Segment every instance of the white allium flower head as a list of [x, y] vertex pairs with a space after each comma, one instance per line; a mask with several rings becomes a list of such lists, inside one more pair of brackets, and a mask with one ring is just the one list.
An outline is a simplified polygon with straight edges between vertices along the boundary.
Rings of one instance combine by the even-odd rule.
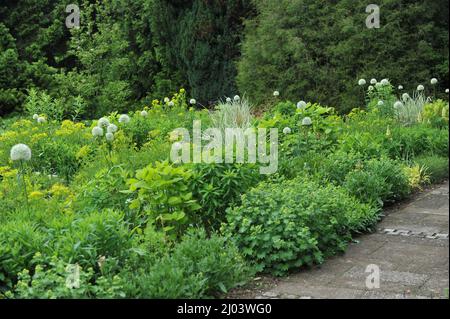
[[232, 101], [233, 100], [229, 97], [227, 97], [226, 100], [227, 103], [231, 103]]
[[403, 93], [402, 95], [402, 99], [403, 101], [407, 101], [410, 97], [408, 93]]
[[239, 100], [240, 102], [240, 96], [239, 95], [235, 95], [234, 97], [234, 101], [238, 102]]
[[436, 78], [432, 78], [430, 81], [431, 84], [434, 85], [438, 83], [438, 80]]
[[377, 82], [376, 84], [375, 82], [375, 87], [378, 88], [382, 87], [383, 85], [382, 86], [381, 82]]
[[377, 80], [374, 78], [373, 77], [370, 81], [371, 84], [373, 85], [377, 83]]
[[297, 104], [297, 108], [300, 109], [304, 109], [307, 105], [307, 103], [306, 102], [302, 100], [303, 101], [299, 101]]
[[105, 134], [105, 137], [108, 142], [112, 142], [114, 139], [114, 134], [110, 132], [109, 132]]
[[280, 95], [279, 91], [274, 91], [273, 94], [274, 97], [278, 97]]
[[302, 124], [304, 126], [308, 126], [312, 125], [312, 121], [310, 117], [305, 117], [304, 119], [303, 117]]
[[286, 134], [290, 134], [291, 133], [291, 129], [288, 127], [286, 127], [283, 129], [283, 133]]
[[35, 120], [36, 120], [40, 117], [39, 116], [38, 114], [34, 114], [32, 118]]
[[37, 122], [40, 123], [45, 123], [46, 122], [46, 118], [44, 117], [40, 116], [37, 118]]
[[94, 137], [98, 137], [103, 136], [103, 129], [101, 127], [97, 126], [95, 126], [92, 130], [92, 134]]
[[169, 103], [170, 101], [171, 100], [167, 97], [165, 97], [164, 100], [165, 103]]
[[147, 117], [148, 116], [148, 112], [144, 110], [140, 112], [140, 115], [143, 117]]
[[403, 103], [400, 101], [396, 101], [394, 104], [394, 108], [397, 109], [401, 108], [403, 107]]
[[448, 93], [450, 92], [448, 88], [445, 90], [445, 93], [449, 94]]
[[10, 157], [12, 161], [22, 160], [27, 161], [31, 159], [31, 150], [27, 145], [23, 144], [17, 144], [13, 146], [10, 151]]
[[358, 84], [359, 86], [363, 86], [366, 85], [366, 80], [364, 79], [359, 79]]
[[378, 101], [377, 105], [379, 106], [383, 106], [384, 104], [384, 102], [380, 100], [381, 101]]
[[175, 106], [174, 105], [174, 102], [172, 101], [171, 101], [167, 104], [171, 107]]
[[190, 99], [190, 103], [191, 105], [195, 105], [197, 103], [195, 99]]
[[418, 91], [423, 91], [425, 89], [423, 85], [418, 85], [417, 90]]
[[109, 118], [103, 117], [99, 119], [97, 125], [98, 126], [104, 128], [102, 127], [107, 127], [110, 123], [108, 119]]
[[398, 90], [403, 90], [404, 87], [401, 85], [399, 85], [398, 88]]
[[118, 118], [119, 123], [123, 123], [125, 124], [130, 122], [130, 117], [126, 114], [122, 114], [121, 116], [120, 114], [119, 120]]
[[113, 133], [117, 132], [118, 128], [116, 125], [111, 123], [111, 124], [108, 125], [107, 130], [108, 133]]
[[390, 84], [388, 79], [384, 79], [380, 82], [381, 84], [381, 85], [385, 86]]
[[374, 90], [374, 86], [370, 85], [368, 88], [369, 91], [373, 91]]

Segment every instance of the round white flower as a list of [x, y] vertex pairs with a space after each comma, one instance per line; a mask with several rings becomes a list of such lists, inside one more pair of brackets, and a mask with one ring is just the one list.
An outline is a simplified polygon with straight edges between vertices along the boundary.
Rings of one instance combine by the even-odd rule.
[[376, 84], [375, 82], [375, 87], [377, 88], [381, 88], [383, 85], [382, 86], [381, 82], [377, 82]]
[[402, 99], [403, 101], [407, 101], [410, 97], [408, 93], [403, 93], [402, 95]]
[[430, 81], [431, 84], [434, 85], [438, 83], [438, 80], [436, 78], [432, 78]]
[[369, 91], [373, 91], [374, 89], [374, 88], [371, 84], [368, 88]]
[[117, 132], [118, 128], [116, 125], [111, 123], [111, 124], [108, 125], [107, 130], [108, 133], [113, 133]]
[[227, 103], [231, 103], [232, 101], [233, 100], [229, 97], [227, 97], [226, 100]]
[[278, 97], [280, 95], [279, 91], [274, 91], [273, 94], [274, 97]]
[[12, 161], [22, 160], [27, 161], [31, 159], [31, 150], [27, 145], [23, 144], [17, 144], [13, 146], [10, 151], [10, 157]]
[[238, 102], [239, 100], [240, 102], [240, 96], [239, 95], [235, 95], [234, 97], [234, 101]]
[[374, 78], [373, 77], [370, 81], [371, 84], [373, 85], [377, 83], [377, 80]]
[[286, 127], [283, 129], [283, 133], [286, 134], [290, 134], [291, 133], [291, 129], [288, 127]]
[[103, 136], [103, 129], [101, 127], [97, 126], [95, 126], [92, 130], [92, 135], [95, 137], [99, 137]]
[[302, 109], [306, 108], [307, 104], [305, 101], [299, 101], [297, 104], [297, 108], [300, 109]]
[[425, 89], [423, 85], [418, 85], [417, 90], [418, 91], [423, 91]]
[[174, 105], [174, 102], [172, 101], [171, 101], [167, 104], [171, 107], [175, 106]]
[[401, 108], [403, 107], [403, 103], [400, 101], [396, 101], [394, 104], [394, 108], [397, 109]]
[[398, 88], [398, 90], [403, 90], [404, 87], [401, 85], [399, 85]]
[[144, 110], [140, 112], [140, 115], [143, 117], [147, 117], [148, 116], [148, 112]]
[[97, 125], [98, 126], [104, 128], [102, 127], [107, 127], [110, 123], [108, 119], [109, 118], [103, 117], [99, 119]]
[[40, 123], [45, 123], [46, 122], [46, 118], [44, 117], [39, 116], [37, 119], [37, 122]]
[[170, 99], [167, 97], [165, 97], [164, 100], [165, 103], [169, 103]]
[[302, 125], [304, 126], [308, 126], [312, 125], [312, 121], [310, 117], [305, 117], [302, 121]]
[[359, 79], [358, 84], [359, 86], [363, 86], [366, 85], [366, 80], [364, 79]]
[[197, 103], [195, 99], [190, 99], [190, 103], [191, 105], [195, 105]]
[[448, 94], [449, 93], [449, 89], [446, 89], [445, 92], [446, 93]]
[[378, 101], [377, 105], [379, 106], [383, 106], [384, 104], [384, 102], [380, 100], [381, 101]]
[[34, 114], [32, 118], [35, 120], [36, 120], [40, 117], [39, 116], [38, 114]]
[[108, 142], [112, 142], [114, 139], [114, 134], [110, 132], [109, 132], [105, 134], [105, 137]]
[[119, 123], [123, 123], [125, 124], [130, 122], [130, 117], [126, 114], [122, 114], [121, 116], [120, 114], [119, 120], [118, 118]]
[[390, 84], [388, 79], [384, 79], [380, 82], [381, 84], [381, 85], [385, 86]]

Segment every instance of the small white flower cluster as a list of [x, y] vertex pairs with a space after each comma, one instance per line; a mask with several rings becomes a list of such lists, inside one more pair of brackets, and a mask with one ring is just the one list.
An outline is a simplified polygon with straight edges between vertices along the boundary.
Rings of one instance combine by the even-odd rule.
[[307, 117], [303, 118], [302, 122], [302, 126], [308, 126], [312, 125], [312, 121], [310, 117]]
[[196, 100], [192, 98], [191, 100], [190, 98], [190, 104], [192, 105], [196, 105], [197, 101]]
[[435, 78], [432, 78], [430, 81], [430, 82], [432, 85], [436, 85], [438, 82], [439, 81]]
[[12, 161], [29, 161], [31, 158], [31, 150], [27, 145], [23, 144], [16, 144], [11, 148], [10, 153], [10, 157]]
[[425, 89], [423, 85], [418, 85], [417, 90], [418, 91], [423, 91]]
[[366, 85], [366, 80], [364, 79], [359, 79], [358, 84], [359, 86], [363, 86]]
[[33, 117], [33, 119], [37, 121], [37, 123], [40, 123], [41, 124], [46, 122], [46, 118], [43, 116], [39, 116], [38, 114], [34, 114]]
[[308, 104], [304, 101], [302, 100], [298, 102], [297, 105], [297, 109], [305, 109], [307, 105]]
[[291, 134], [292, 131], [291, 130], [289, 127], [285, 127], [283, 130], [283, 133], [286, 134]]
[[[109, 119], [107, 117], [103, 117], [98, 120], [97, 125], [93, 127], [91, 132], [94, 138], [98, 138], [103, 136], [104, 135], [107, 142], [111, 143], [114, 139], [114, 135], [118, 130], [118, 128], [116, 124], [110, 123]], [[126, 123], [130, 122], [129, 121], [129, 116], [124, 114], [119, 117], [119, 122]], [[123, 120], [122, 116], [126, 116], [128, 118], [128, 122]], [[104, 129], [106, 129], [106, 134], [104, 133]], [[122, 122], [121, 122], [121, 118], [122, 118]]]
[[276, 90], [276, 91], [273, 92], [273, 96], [276, 97], [278, 97], [280, 94], [280, 92]]
[[123, 114], [119, 116], [118, 122], [124, 124], [126, 124], [130, 122], [130, 118], [127, 114]]

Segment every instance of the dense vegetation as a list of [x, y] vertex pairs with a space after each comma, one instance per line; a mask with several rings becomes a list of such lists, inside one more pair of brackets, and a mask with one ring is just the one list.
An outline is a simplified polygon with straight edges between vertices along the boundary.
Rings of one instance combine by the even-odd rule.
[[440, 98], [448, 85], [448, 0], [409, 1], [380, 0], [381, 28], [368, 30], [365, 25], [367, 4], [363, 1], [336, 1], [320, 3], [312, 0], [266, 1], [237, 0], [217, 1], [142, 0], [80, 1], [81, 19], [80, 29], [65, 28], [66, 2], [59, 0], [35, 0], [13, 1], [5, 0], [0, 5], [0, 115], [22, 110], [28, 95], [27, 90], [34, 88], [40, 93], [47, 93], [56, 103], [84, 105], [80, 115], [87, 118], [116, 110], [123, 111], [139, 108], [140, 103], [146, 103], [175, 93], [179, 87], [185, 87], [189, 95], [196, 98], [200, 104], [209, 105], [218, 100], [239, 93], [248, 95], [255, 104], [264, 103], [270, 90], [280, 90], [286, 98], [311, 100], [333, 106], [340, 112], [348, 111], [362, 103], [361, 93], [353, 84], [360, 77], [373, 78], [376, 74], [389, 78], [409, 90], [433, 76], [441, 79], [435, 90]]

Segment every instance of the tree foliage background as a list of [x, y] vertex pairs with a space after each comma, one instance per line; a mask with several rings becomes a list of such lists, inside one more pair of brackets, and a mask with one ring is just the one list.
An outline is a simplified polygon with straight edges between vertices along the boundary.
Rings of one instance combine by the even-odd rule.
[[361, 0], [322, 1], [306, 0], [115, 0], [106, 1], [79, 0], [78, 4], [82, 12], [80, 29], [68, 29], [65, 25], [67, 2], [60, 0], [3, 0], [0, 4], [0, 115], [22, 111], [30, 87], [43, 92], [67, 106], [81, 100], [87, 105], [85, 117], [100, 115], [112, 110], [127, 111], [151, 100], [169, 95], [182, 86], [202, 104], [207, 105], [218, 99], [239, 93], [248, 95], [254, 104], [260, 104], [275, 90], [280, 90], [283, 97], [316, 101], [336, 107], [343, 111], [359, 105], [361, 92], [355, 84], [358, 78], [385, 77], [410, 89], [437, 76], [440, 80], [440, 92], [448, 86], [448, 0], [380, 0], [381, 29], [367, 29], [365, 25], [367, 3]]

